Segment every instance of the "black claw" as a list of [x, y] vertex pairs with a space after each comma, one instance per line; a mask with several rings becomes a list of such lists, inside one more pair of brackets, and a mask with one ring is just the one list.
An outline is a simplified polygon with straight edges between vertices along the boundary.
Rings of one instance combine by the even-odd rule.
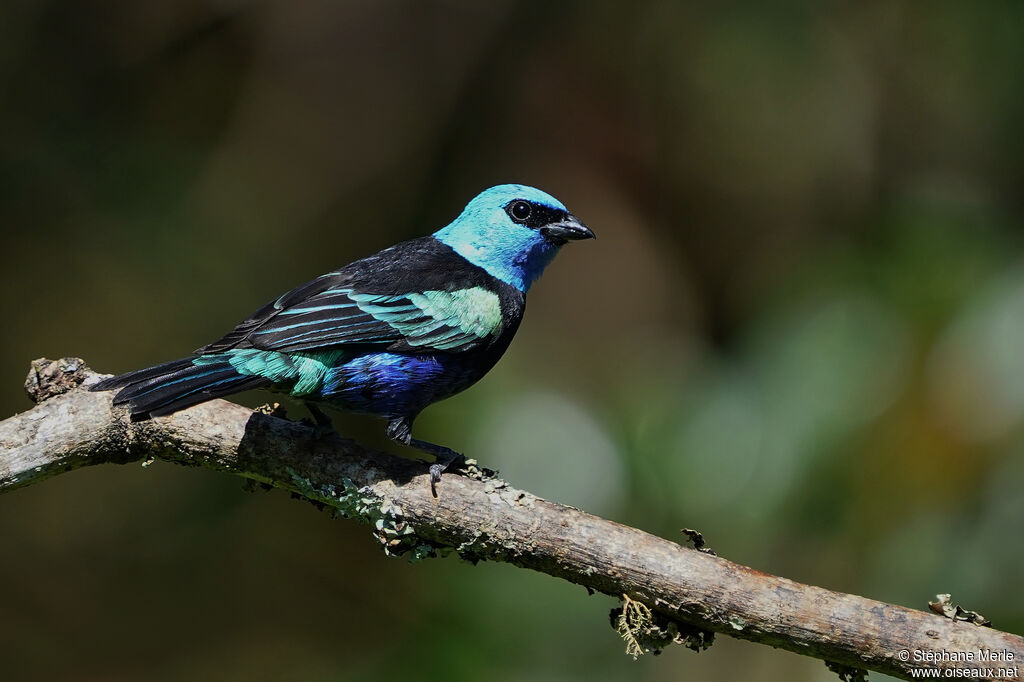
[[332, 421], [316, 404], [306, 401], [305, 406], [312, 416], [314, 420], [314, 438], [320, 440], [337, 437], [338, 435], [333, 425]]
[[445, 468], [436, 463], [429, 466], [429, 478], [432, 496], [436, 499], [438, 496], [436, 485], [440, 482], [442, 473]]
[[331, 439], [339, 435], [332, 425], [325, 425], [317, 424], [314, 428], [314, 438], [317, 440]]
[[436, 458], [435, 462], [429, 466], [429, 478], [433, 495], [437, 498], [436, 484], [440, 482], [442, 473], [448, 469], [452, 464], [458, 462], [460, 466], [465, 464], [465, 456], [449, 448], [413, 438], [411, 434], [412, 426], [412, 418], [404, 417], [397, 417], [389, 421], [386, 431], [387, 436], [395, 441], [432, 455]]
[[454, 464], [458, 463], [458, 465], [454, 470], [460, 470], [466, 463], [465, 457], [461, 454], [450, 450], [444, 455], [438, 453], [436, 462], [430, 465], [429, 470], [431, 489], [433, 496], [437, 497], [436, 485], [440, 482], [442, 473], [448, 470]]
[[444, 467], [439, 464], [435, 463], [429, 466], [429, 472], [431, 481], [434, 483], [440, 482], [441, 475], [444, 471]]
[[304, 404], [312, 416], [318, 429], [326, 427], [333, 431], [333, 422], [315, 403], [307, 401]]

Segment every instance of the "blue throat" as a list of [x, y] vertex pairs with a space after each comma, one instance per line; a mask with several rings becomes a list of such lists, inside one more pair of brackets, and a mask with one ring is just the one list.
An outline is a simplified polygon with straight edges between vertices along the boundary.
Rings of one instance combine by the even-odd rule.
[[496, 257], [475, 247], [472, 243], [448, 240], [439, 232], [433, 236], [449, 246], [468, 261], [481, 268], [497, 279], [510, 285], [525, 293], [540, 276], [557, 252], [557, 247], [550, 244], [538, 244], [531, 247], [523, 253], [507, 257], [503, 254]]
[[564, 211], [564, 206], [550, 195], [533, 188], [521, 185], [500, 185], [491, 188], [474, 198], [454, 221], [434, 234], [435, 238], [449, 246], [468, 261], [481, 268], [493, 276], [525, 293], [555, 256], [559, 247], [542, 236], [539, 231], [513, 222], [505, 212], [505, 206], [517, 198], [546, 204]]

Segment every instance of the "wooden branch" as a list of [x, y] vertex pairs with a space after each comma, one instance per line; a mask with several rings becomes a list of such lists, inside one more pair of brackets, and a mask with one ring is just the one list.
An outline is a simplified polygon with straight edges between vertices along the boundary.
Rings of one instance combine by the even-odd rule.
[[37, 483], [58, 473], [93, 464], [130, 462], [153, 458], [223, 471], [281, 488], [373, 525], [388, 553], [411, 551], [421, 556], [453, 550], [466, 559], [503, 561], [540, 571], [625, 600], [618, 628], [635, 650], [686, 639], [692, 646], [704, 629], [839, 663], [911, 679], [914, 671], [929, 669], [988, 672], [989, 678], [1022, 679], [1024, 644], [1022, 637], [967, 622], [786, 580], [521, 491], [496, 478], [445, 475], [434, 498], [422, 463], [367, 450], [349, 440], [316, 438], [307, 426], [217, 399], [167, 418], [132, 424], [122, 409], [111, 406], [111, 393], [90, 393], [84, 388], [99, 379], [80, 359], [34, 362], [26, 387], [37, 406], [0, 423], [0, 492]]

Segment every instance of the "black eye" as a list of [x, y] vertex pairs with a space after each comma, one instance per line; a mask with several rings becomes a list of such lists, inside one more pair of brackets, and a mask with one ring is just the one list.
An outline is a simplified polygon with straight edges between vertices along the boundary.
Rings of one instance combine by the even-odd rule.
[[522, 223], [530, 218], [532, 211], [532, 207], [527, 201], [518, 200], [513, 202], [508, 206], [507, 211], [510, 216], [514, 221]]

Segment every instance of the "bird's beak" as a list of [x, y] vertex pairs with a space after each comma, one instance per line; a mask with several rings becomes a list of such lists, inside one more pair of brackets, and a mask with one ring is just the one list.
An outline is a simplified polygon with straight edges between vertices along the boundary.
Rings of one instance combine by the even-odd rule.
[[576, 217], [570, 214], [565, 219], [558, 222], [552, 223], [540, 228], [541, 234], [555, 242], [562, 243], [573, 240], [591, 239], [596, 238], [596, 235]]

